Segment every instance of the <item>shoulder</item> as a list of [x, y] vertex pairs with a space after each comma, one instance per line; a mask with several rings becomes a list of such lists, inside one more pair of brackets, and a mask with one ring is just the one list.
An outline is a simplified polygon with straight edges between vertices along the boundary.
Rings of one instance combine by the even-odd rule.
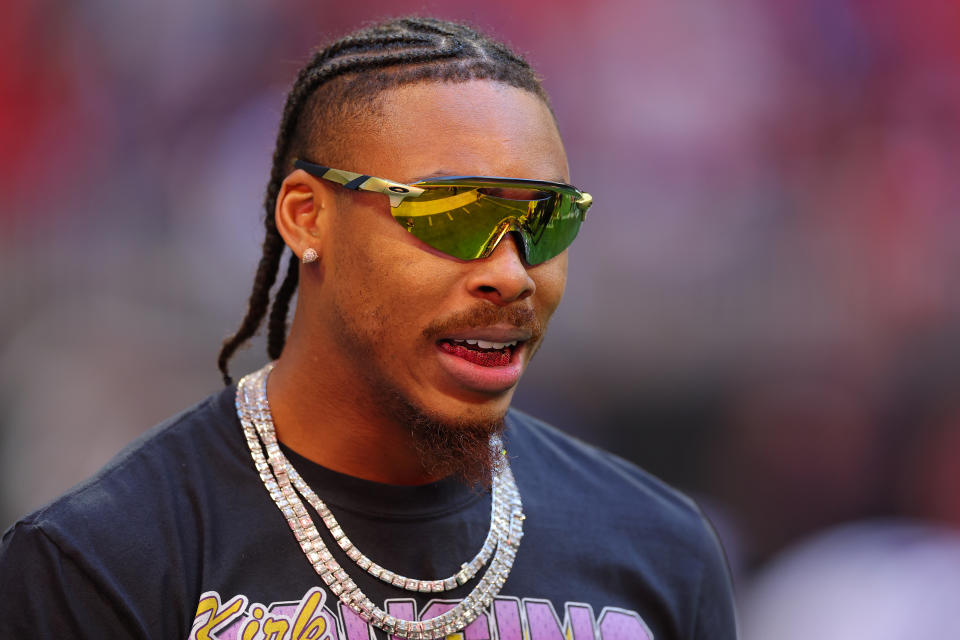
[[[218, 500], [216, 487], [236, 483], [230, 462], [245, 445], [231, 410], [233, 393], [226, 389], [150, 430], [116, 456], [95, 475], [11, 527], [0, 542], [0, 574], [12, 578], [0, 581], [0, 636], [8, 629], [41, 629], [40, 637], [62, 636], [65, 629], [105, 629], [104, 637], [145, 637], [158, 630], [161, 637], [179, 635], [188, 623], [196, 598], [192, 590], [200, 572], [201, 556], [211, 508]], [[145, 604], [164, 602], [164, 607]]]
[[149, 430], [125, 448], [93, 476], [74, 487], [52, 502], [22, 519], [13, 526], [24, 534], [30, 532], [41, 533], [65, 552], [86, 552], [93, 546], [114, 542], [111, 532], [127, 534], [134, 525], [146, 527], [148, 519], [163, 511], [177, 511], [177, 502], [191, 497], [181, 491], [215, 462], [212, 458], [225, 447], [224, 436], [231, 429], [229, 408], [232, 397], [230, 390], [225, 390], [174, 416]]
[[530, 463], [542, 469], [549, 468], [554, 479], [563, 483], [575, 483], [587, 490], [594, 490], [606, 493], [617, 492], [625, 498], [656, 502], [664, 509], [699, 516], [700, 511], [695, 502], [684, 494], [638, 466], [612, 453], [573, 437], [547, 423], [518, 410], [510, 409], [508, 420], [510, 442], [516, 443], [518, 449], [509, 451], [512, 464]]
[[714, 554], [718, 546], [713, 529], [697, 503], [685, 494], [634, 464], [614, 454], [579, 440], [538, 419], [512, 408], [508, 418], [508, 445], [511, 464], [520, 484], [524, 483], [534, 491], [540, 486], [559, 498], [558, 509], [573, 508], [582, 517], [583, 511], [592, 511], [614, 526], [633, 527], [637, 532], [655, 533], [658, 538], [689, 547], [698, 547], [701, 553]]
[[[691, 498], [623, 458], [578, 440], [518, 410], [509, 411], [506, 447], [529, 520], [523, 535], [533, 544], [576, 559], [575, 564], [586, 573], [601, 567], [605, 579], [626, 593], [659, 594], [673, 610], [673, 617], [688, 626], [688, 637], [735, 637], [731, 582], [724, 553], [714, 530], [700, 508]], [[584, 539], [599, 542], [595, 546], [582, 547]]]

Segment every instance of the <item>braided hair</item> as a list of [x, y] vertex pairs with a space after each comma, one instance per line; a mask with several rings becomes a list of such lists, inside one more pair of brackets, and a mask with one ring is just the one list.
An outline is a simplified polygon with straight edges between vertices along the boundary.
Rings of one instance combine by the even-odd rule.
[[[246, 315], [235, 333], [224, 341], [218, 357], [218, 365], [226, 385], [233, 383], [228, 371], [228, 363], [234, 352], [257, 332], [270, 306], [270, 294], [279, 272], [285, 244], [276, 227], [274, 212], [282, 182], [291, 169], [293, 158], [304, 156], [318, 147], [333, 150], [344, 144], [334, 123], [369, 113], [377, 97], [385, 90], [422, 81], [461, 82], [478, 79], [501, 82], [536, 94], [549, 106], [548, 98], [533, 70], [526, 61], [503, 44], [487, 37], [464, 25], [430, 18], [410, 17], [386, 21], [346, 36], [315, 52], [309, 62], [301, 69], [287, 98], [279, 129], [265, 201], [265, 236]], [[290, 255], [283, 281], [275, 294], [268, 322], [267, 352], [271, 359], [279, 358], [286, 341], [289, 306], [298, 285], [299, 261], [296, 255]]]

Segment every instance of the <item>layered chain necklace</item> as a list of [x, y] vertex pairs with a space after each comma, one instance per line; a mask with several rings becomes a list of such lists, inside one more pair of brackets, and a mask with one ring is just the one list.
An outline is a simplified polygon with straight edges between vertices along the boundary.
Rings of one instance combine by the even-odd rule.
[[[420, 579], [407, 577], [384, 568], [362, 553], [348, 538], [327, 506], [311, 489], [288, 461], [278, 444], [266, 394], [266, 383], [273, 364], [240, 379], [237, 390], [236, 407], [255, 466], [266, 489], [286, 519], [307, 559], [330, 591], [368, 623], [394, 636], [416, 640], [441, 638], [464, 629], [490, 605], [509, 575], [522, 534], [523, 513], [521, 499], [508, 463], [505, 459], [493, 479], [490, 529], [480, 551], [455, 574], [444, 579]], [[337, 544], [357, 567], [382, 581], [404, 590], [425, 593], [437, 593], [451, 590], [467, 583], [490, 561], [490, 565], [469, 595], [447, 612], [423, 621], [398, 619], [379, 608], [363, 593], [329, 551], [300, 496], [313, 507]], [[498, 438], [490, 443], [499, 450], [502, 446]]]

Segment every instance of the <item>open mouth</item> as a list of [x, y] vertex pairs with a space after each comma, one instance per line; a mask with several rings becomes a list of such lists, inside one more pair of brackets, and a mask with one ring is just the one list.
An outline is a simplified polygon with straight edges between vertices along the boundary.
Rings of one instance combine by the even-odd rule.
[[445, 352], [477, 365], [487, 367], [502, 367], [507, 366], [511, 363], [513, 355], [521, 341], [497, 342], [475, 339], [466, 339], [462, 340], [444, 339], [439, 342], [439, 347]]

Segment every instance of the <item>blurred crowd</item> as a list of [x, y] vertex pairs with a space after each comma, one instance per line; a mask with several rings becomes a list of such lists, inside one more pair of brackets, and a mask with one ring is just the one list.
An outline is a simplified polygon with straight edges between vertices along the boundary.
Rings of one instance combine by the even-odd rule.
[[[721, 533], [735, 573], [745, 640], [817, 638], [946, 637], [960, 591], [960, 176], [960, 4], [949, 0], [824, 0], [681, 3], [624, 0], [491, 2], [372, 1], [350, 8], [331, 2], [236, 0], [149, 2], [8, 0], [0, 27], [0, 516], [1, 529], [96, 469], [135, 434], [220, 387], [214, 361], [220, 342], [242, 316], [261, 242], [262, 198], [283, 97], [310, 48], [378, 17], [417, 12], [473, 22], [521, 50], [543, 76], [566, 142], [574, 183], [594, 194], [596, 204], [572, 252], [567, 295], [515, 404], [637, 462], [703, 501]], [[266, 359], [259, 342], [233, 365], [247, 371]]]

